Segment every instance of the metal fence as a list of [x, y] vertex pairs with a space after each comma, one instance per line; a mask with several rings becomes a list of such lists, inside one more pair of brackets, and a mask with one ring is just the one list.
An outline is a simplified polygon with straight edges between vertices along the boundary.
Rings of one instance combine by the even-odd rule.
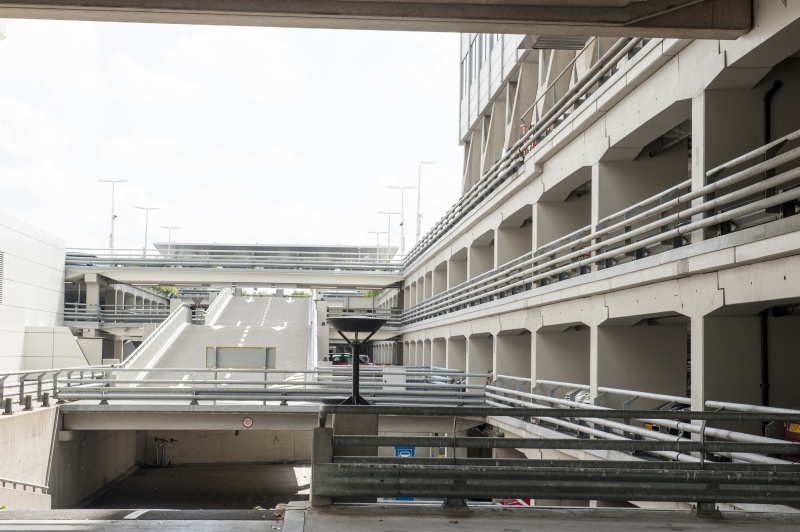
[[[645, 439], [611, 439], [583, 437], [554, 437], [442, 436], [385, 436], [373, 434], [337, 435], [326, 424], [329, 415], [372, 415], [453, 418], [460, 416], [476, 416], [487, 419], [512, 419], [524, 424], [536, 419], [577, 418], [594, 422], [622, 422], [645, 418], [670, 419], [674, 412], [577, 408], [417, 407], [369, 407], [323, 406], [320, 410], [320, 427], [315, 429], [311, 492], [312, 506], [328, 505], [338, 497], [359, 497], [369, 501], [379, 497], [426, 497], [456, 499], [487, 499], [514, 498], [622, 501], [661, 501], [697, 503], [704, 505], [718, 503], [751, 503], [781, 505], [800, 505], [800, 466], [791, 463], [757, 464], [714, 458], [722, 454], [791, 454], [800, 451], [800, 443], [719, 441], [703, 431], [691, 439], [668, 441]], [[629, 454], [631, 459], [474, 458], [469, 455], [472, 449], [523, 449], [528, 457], [554, 451], [570, 455], [615, 452]], [[725, 421], [787, 421], [797, 414], [734, 412], [683, 412], [680, 416], [701, 424]], [[397, 446], [448, 448], [448, 456], [441, 458], [398, 458], [380, 455], [380, 449], [390, 452]], [[689, 462], [636, 459], [648, 452], [691, 454], [697, 460]], [[359, 448], [358, 456], [350, 456], [346, 448]]]

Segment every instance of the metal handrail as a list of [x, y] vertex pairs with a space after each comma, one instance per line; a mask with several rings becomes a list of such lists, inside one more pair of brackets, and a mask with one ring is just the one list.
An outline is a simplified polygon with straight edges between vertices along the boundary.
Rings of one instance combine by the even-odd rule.
[[122, 364], [123, 367], [128, 367], [146, 350], [148, 346], [152, 344], [165, 329], [180, 315], [182, 310], [190, 308], [189, 304], [182, 303], [163, 321], [156, 327], [153, 331], [131, 354]]
[[[793, 169], [718, 197], [709, 197], [720, 190], [740, 184], [752, 177], [800, 158], [800, 147], [665, 202], [659, 201], [665, 193], [660, 193], [640, 203], [659, 203], [644, 212], [597, 230], [577, 240], [548, 251], [548, 256], [563, 255], [539, 262], [532, 252], [524, 255], [525, 261], [515, 264], [511, 272], [507, 267], [501, 267], [478, 279], [473, 279], [406, 309], [404, 313], [404, 324], [412, 323], [433, 315], [460, 309], [511, 290], [527, 290], [535, 283], [559, 274], [590, 267], [594, 264], [648, 247], [676, 237], [682, 237], [698, 230], [718, 225], [722, 222], [788, 202], [800, 199], [800, 189], [796, 188], [693, 222], [693, 217], [725, 206], [796, 180], [800, 178], [800, 169]], [[614, 233], [634, 224], [656, 217], [653, 221], [619, 234]], [[786, 140], [800, 137], [799, 130], [778, 140]], [[685, 206], [682, 211], [660, 216], [680, 206]], [[692, 201], [704, 197], [703, 203], [692, 206]], [[624, 216], [628, 209], [611, 217]], [[622, 246], [608, 249], [618, 243]], [[665, 192], [675, 191], [674, 186]]]
[[509, 177], [524, 160], [524, 150], [567, 109], [604, 75], [621, 61], [622, 57], [634, 49], [641, 39], [621, 40], [600, 59], [601, 67], [597, 70], [591, 69], [578, 80], [579, 89], [572, 95], [568, 94], [537, 122], [537, 124], [512, 146], [456, 203], [417, 243], [406, 255], [404, 265], [408, 268], [428, 249], [487, 197], [488, 193]]

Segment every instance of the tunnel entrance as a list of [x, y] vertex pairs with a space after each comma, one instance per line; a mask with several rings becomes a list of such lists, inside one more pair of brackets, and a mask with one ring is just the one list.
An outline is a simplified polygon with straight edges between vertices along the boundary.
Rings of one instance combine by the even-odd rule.
[[285, 464], [240, 464], [193, 464], [168, 467], [155, 467], [144, 465], [123, 479], [106, 489], [99, 495], [79, 506], [91, 509], [133, 509], [220, 510], [264, 508], [275, 508], [277, 504], [309, 500], [310, 478], [310, 467], [309, 463]]

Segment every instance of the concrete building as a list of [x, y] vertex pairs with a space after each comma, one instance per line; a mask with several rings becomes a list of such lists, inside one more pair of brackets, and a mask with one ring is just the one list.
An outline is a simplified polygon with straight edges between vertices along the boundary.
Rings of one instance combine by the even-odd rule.
[[[800, 405], [795, 376], [800, 372], [800, 113], [793, 101], [800, 88], [800, 2], [753, 1], [753, 29], [735, 40], [692, 40], [691, 38], [545, 37], [538, 35], [462, 34], [459, 137], [464, 145], [463, 197], [411, 250], [400, 270], [389, 265], [342, 272], [337, 265], [306, 269], [295, 261], [290, 268], [270, 269], [267, 261], [230, 269], [218, 264], [193, 268], [103, 267], [108, 279], [131, 284], [176, 282], [190, 274], [195, 281], [359, 289], [399, 281], [375, 299], [376, 309], [387, 312], [402, 311], [400, 328], [391, 332], [395, 339], [375, 342], [374, 361], [468, 372], [467, 385], [492, 383], [536, 402], [543, 395], [573, 406], [589, 403], [618, 409], [635, 403], [644, 410], [662, 406], [666, 396], [695, 410], [717, 410], [719, 403], [795, 408]], [[44, 326], [55, 336], [62, 304], [64, 245], [4, 219], [3, 234], [26, 234], [20, 245], [4, 236], [2, 322], [9, 349], [7, 368], [23, 360], [31, 325]], [[108, 461], [107, 478], [94, 478], [71, 498], [57, 499], [62, 506], [73, 504], [124, 471], [143, 450], [142, 443], [114, 426], [93, 432], [84, 426], [65, 427], [63, 445], [71, 453], [85, 442], [118, 458], [122, 448], [128, 461]], [[493, 436], [553, 438], [556, 431], [530, 422], [510, 423], [505, 418], [486, 419]], [[495, 449], [494, 458], [617, 458], [622, 454], [587, 453], [583, 451]], [[327, 332], [308, 336], [318, 362], [328, 352], [327, 303], [311, 307], [309, 322]], [[37, 450], [38, 459], [8, 472], [41, 483], [48, 480], [41, 463], [68, 451]], [[101, 287], [109, 287], [118, 299], [113, 282], [84, 277], [97, 265], [67, 264], [67, 273], [95, 283], [90, 304], [99, 304]], [[16, 281], [26, 269], [14, 262], [23, 259], [49, 269], [33, 282]], [[305, 459], [306, 434], [285, 445]], [[41, 304], [14, 293], [25, 283], [26, 291], [42, 290]], [[760, 422], [736, 429], [751, 434], [764, 434]], [[207, 423], [206, 430], [229, 431], [232, 425]], [[235, 450], [224, 460], [234, 462], [246, 454]], [[72, 470], [55, 477], [66, 486]], [[47, 260], [35, 250], [47, 245]], [[53, 357], [52, 365], [71, 364]]]
[[[709, 400], [789, 407], [800, 405], [800, 395], [789, 376], [800, 370], [796, 346], [800, 340], [796, 305], [800, 300], [797, 202], [795, 196], [796, 134], [769, 153], [757, 153], [748, 161], [727, 162], [800, 129], [800, 115], [793, 101], [800, 87], [797, 35], [800, 30], [800, 5], [782, 2], [754, 2], [754, 29], [735, 41], [663, 39], [653, 40], [462, 34], [459, 133], [465, 149], [462, 200], [409, 252], [402, 291], [386, 291], [378, 303], [388, 308], [402, 301], [404, 321], [401, 351], [405, 365], [432, 365], [512, 377], [535, 389], [538, 381], [559, 381], [588, 387], [591, 397], [619, 407], [621, 399], [601, 390], [611, 388], [691, 397], [692, 409], [703, 409]], [[771, 169], [747, 169], [773, 156], [785, 157]], [[760, 185], [777, 174], [785, 177], [777, 187]], [[388, 343], [379, 348], [390, 354], [398, 350]]]

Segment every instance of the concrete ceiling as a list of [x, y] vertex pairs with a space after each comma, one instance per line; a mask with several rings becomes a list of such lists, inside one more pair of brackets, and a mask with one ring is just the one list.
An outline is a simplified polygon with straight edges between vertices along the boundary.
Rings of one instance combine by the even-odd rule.
[[543, 35], [580, 35], [734, 39], [749, 31], [752, 25], [752, 0], [380, 0], [33, 0], [0, 3], [0, 18], [22, 18], [195, 24], [423, 31], [530, 34]]

